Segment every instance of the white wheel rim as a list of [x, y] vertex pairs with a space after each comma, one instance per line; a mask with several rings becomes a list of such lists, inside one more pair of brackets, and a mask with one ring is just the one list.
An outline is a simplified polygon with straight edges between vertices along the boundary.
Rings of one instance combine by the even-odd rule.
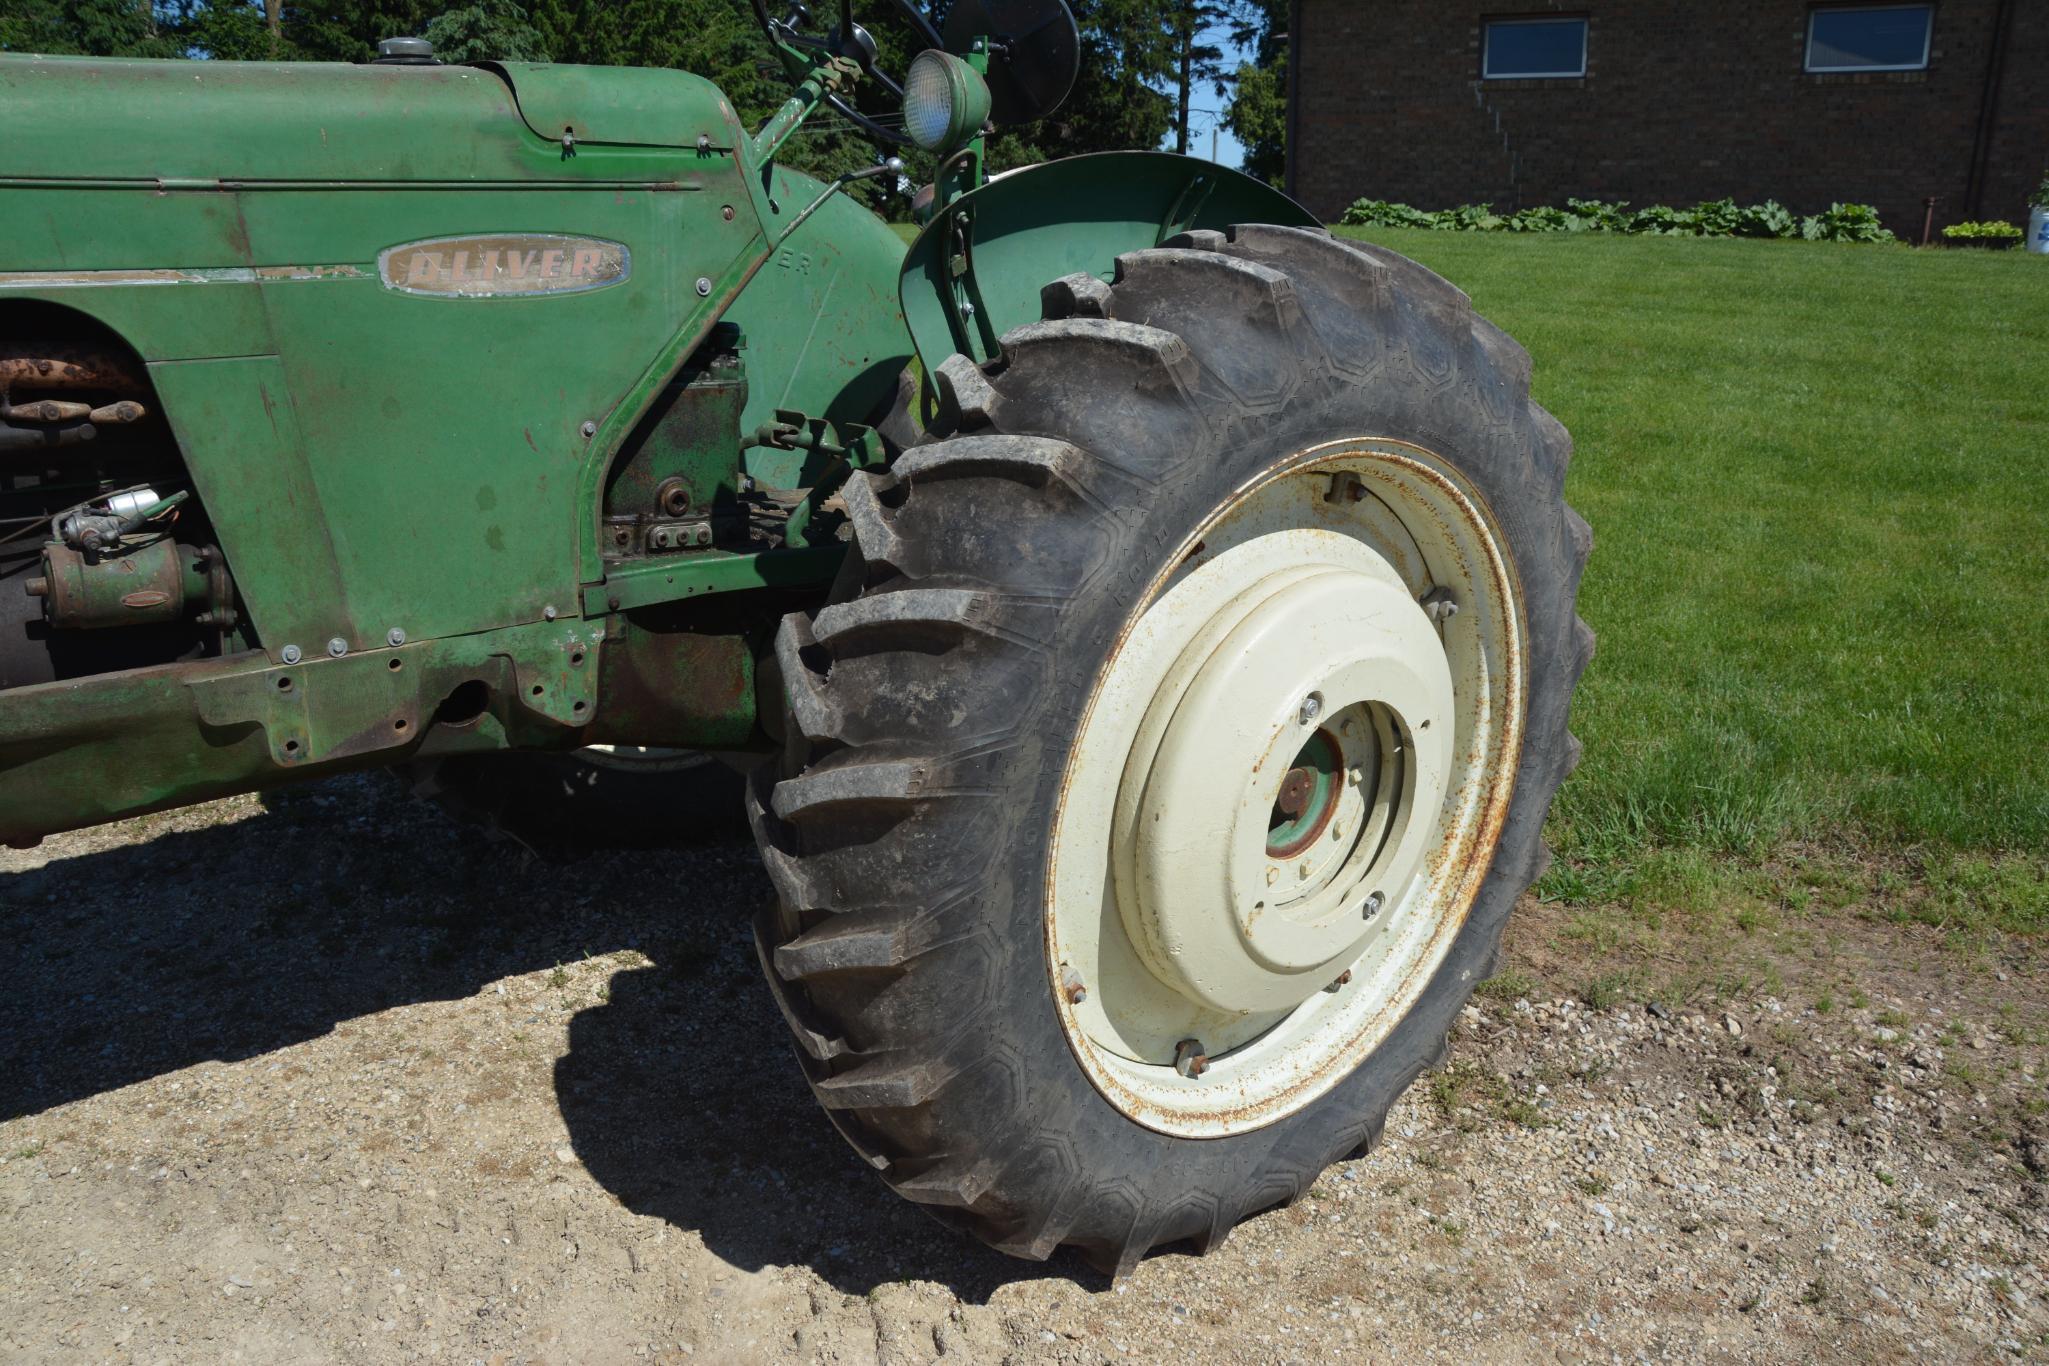
[[1448, 952], [1488, 866], [1513, 787], [1525, 696], [1520, 592], [1490, 515], [1476, 494], [1440, 457], [1404, 442], [1358, 439], [1309, 449], [1237, 490], [1185, 543], [1152, 585], [1099, 673], [1063, 780], [1049, 855], [1046, 929], [1050, 985], [1071, 1049], [1100, 1092], [1132, 1119], [1168, 1134], [1212, 1138], [1258, 1128], [1306, 1106], [1347, 1076], [1410, 1010]]

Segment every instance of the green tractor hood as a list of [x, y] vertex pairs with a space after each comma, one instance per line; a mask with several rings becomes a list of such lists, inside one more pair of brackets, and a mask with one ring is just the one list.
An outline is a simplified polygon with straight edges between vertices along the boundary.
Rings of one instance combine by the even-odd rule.
[[682, 71], [543, 65], [425, 66], [124, 60], [36, 56], [0, 56], [0, 100], [10, 134], [0, 146], [0, 178], [182, 182], [506, 182], [593, 178], [575, 153], [578, 143], [646, 147], [646, 179], [686, 175], [702, 156], [729, 151], [743, 136], [733, 109], [709, 81]]

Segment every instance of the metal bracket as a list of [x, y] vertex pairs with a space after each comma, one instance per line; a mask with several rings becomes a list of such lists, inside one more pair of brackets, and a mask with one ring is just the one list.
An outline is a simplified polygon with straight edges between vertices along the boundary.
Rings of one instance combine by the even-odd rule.
[[1154, 245], [1158, 246], [1189, 230], [1200, 217], [1202, 210], [1216, 187], [1217, 177], [1198, 171], [1189, 179], [1160, 228]]

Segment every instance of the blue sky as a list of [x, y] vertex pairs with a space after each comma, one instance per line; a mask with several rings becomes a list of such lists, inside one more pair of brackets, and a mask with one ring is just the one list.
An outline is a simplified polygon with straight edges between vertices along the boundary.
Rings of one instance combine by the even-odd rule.
[[[1211, 155], [1211, 129], [1216, 128], [1215, 159], [1224, 166], [1242, 169], [1244, 154], [1242, 146], [1231, 132], [1218, 126], [1225, 98], [1216, 95], [1209, 85], [1200, 85], [1192, 93], [1191, 104], [1194, 111], [1214, 111], [1209, 113], [1192, 112], [1190, 122], [1190, 153], [1208, 159]], [[1224, 48], [1226, 68], [1235, 69], [1239, 62], [1251, 58], [1249, 50], [1234, 47], [1220, 32], [1208, 34]], [[1174, 143], [1171, 129], [1161, 145], [1170, 151]]]

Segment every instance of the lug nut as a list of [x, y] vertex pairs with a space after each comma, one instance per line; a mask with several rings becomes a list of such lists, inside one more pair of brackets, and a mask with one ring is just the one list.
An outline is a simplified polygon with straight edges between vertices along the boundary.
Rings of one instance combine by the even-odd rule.
[[1303, 701], [1300, 708], [1299, 717], [1301, 724], [1312, 724], [1321, 713], [1323, 705], [1323, 700], [1320, 693], [1312, 692]]
[[1199, 1078], [1207, 1069], [1209, 1062], [1200, 1040], [1189, 1038], [1181, 1041], [1176, 1045], [1174, 1066], [1180, 1074], [1191, 1079]]
[[1363, 919], [1370, 920], [1378, 914], [1383, 904], [1383, 897], [1381, 893], [1376, 892], [1369, 895], [1362, 908]]
[[1078, 1005], [1087, 999], [1087, 992], [1082, 977], [1071, 967], [1063, 964], [1061, 980], [1063, 995], [1070, 1005]]

